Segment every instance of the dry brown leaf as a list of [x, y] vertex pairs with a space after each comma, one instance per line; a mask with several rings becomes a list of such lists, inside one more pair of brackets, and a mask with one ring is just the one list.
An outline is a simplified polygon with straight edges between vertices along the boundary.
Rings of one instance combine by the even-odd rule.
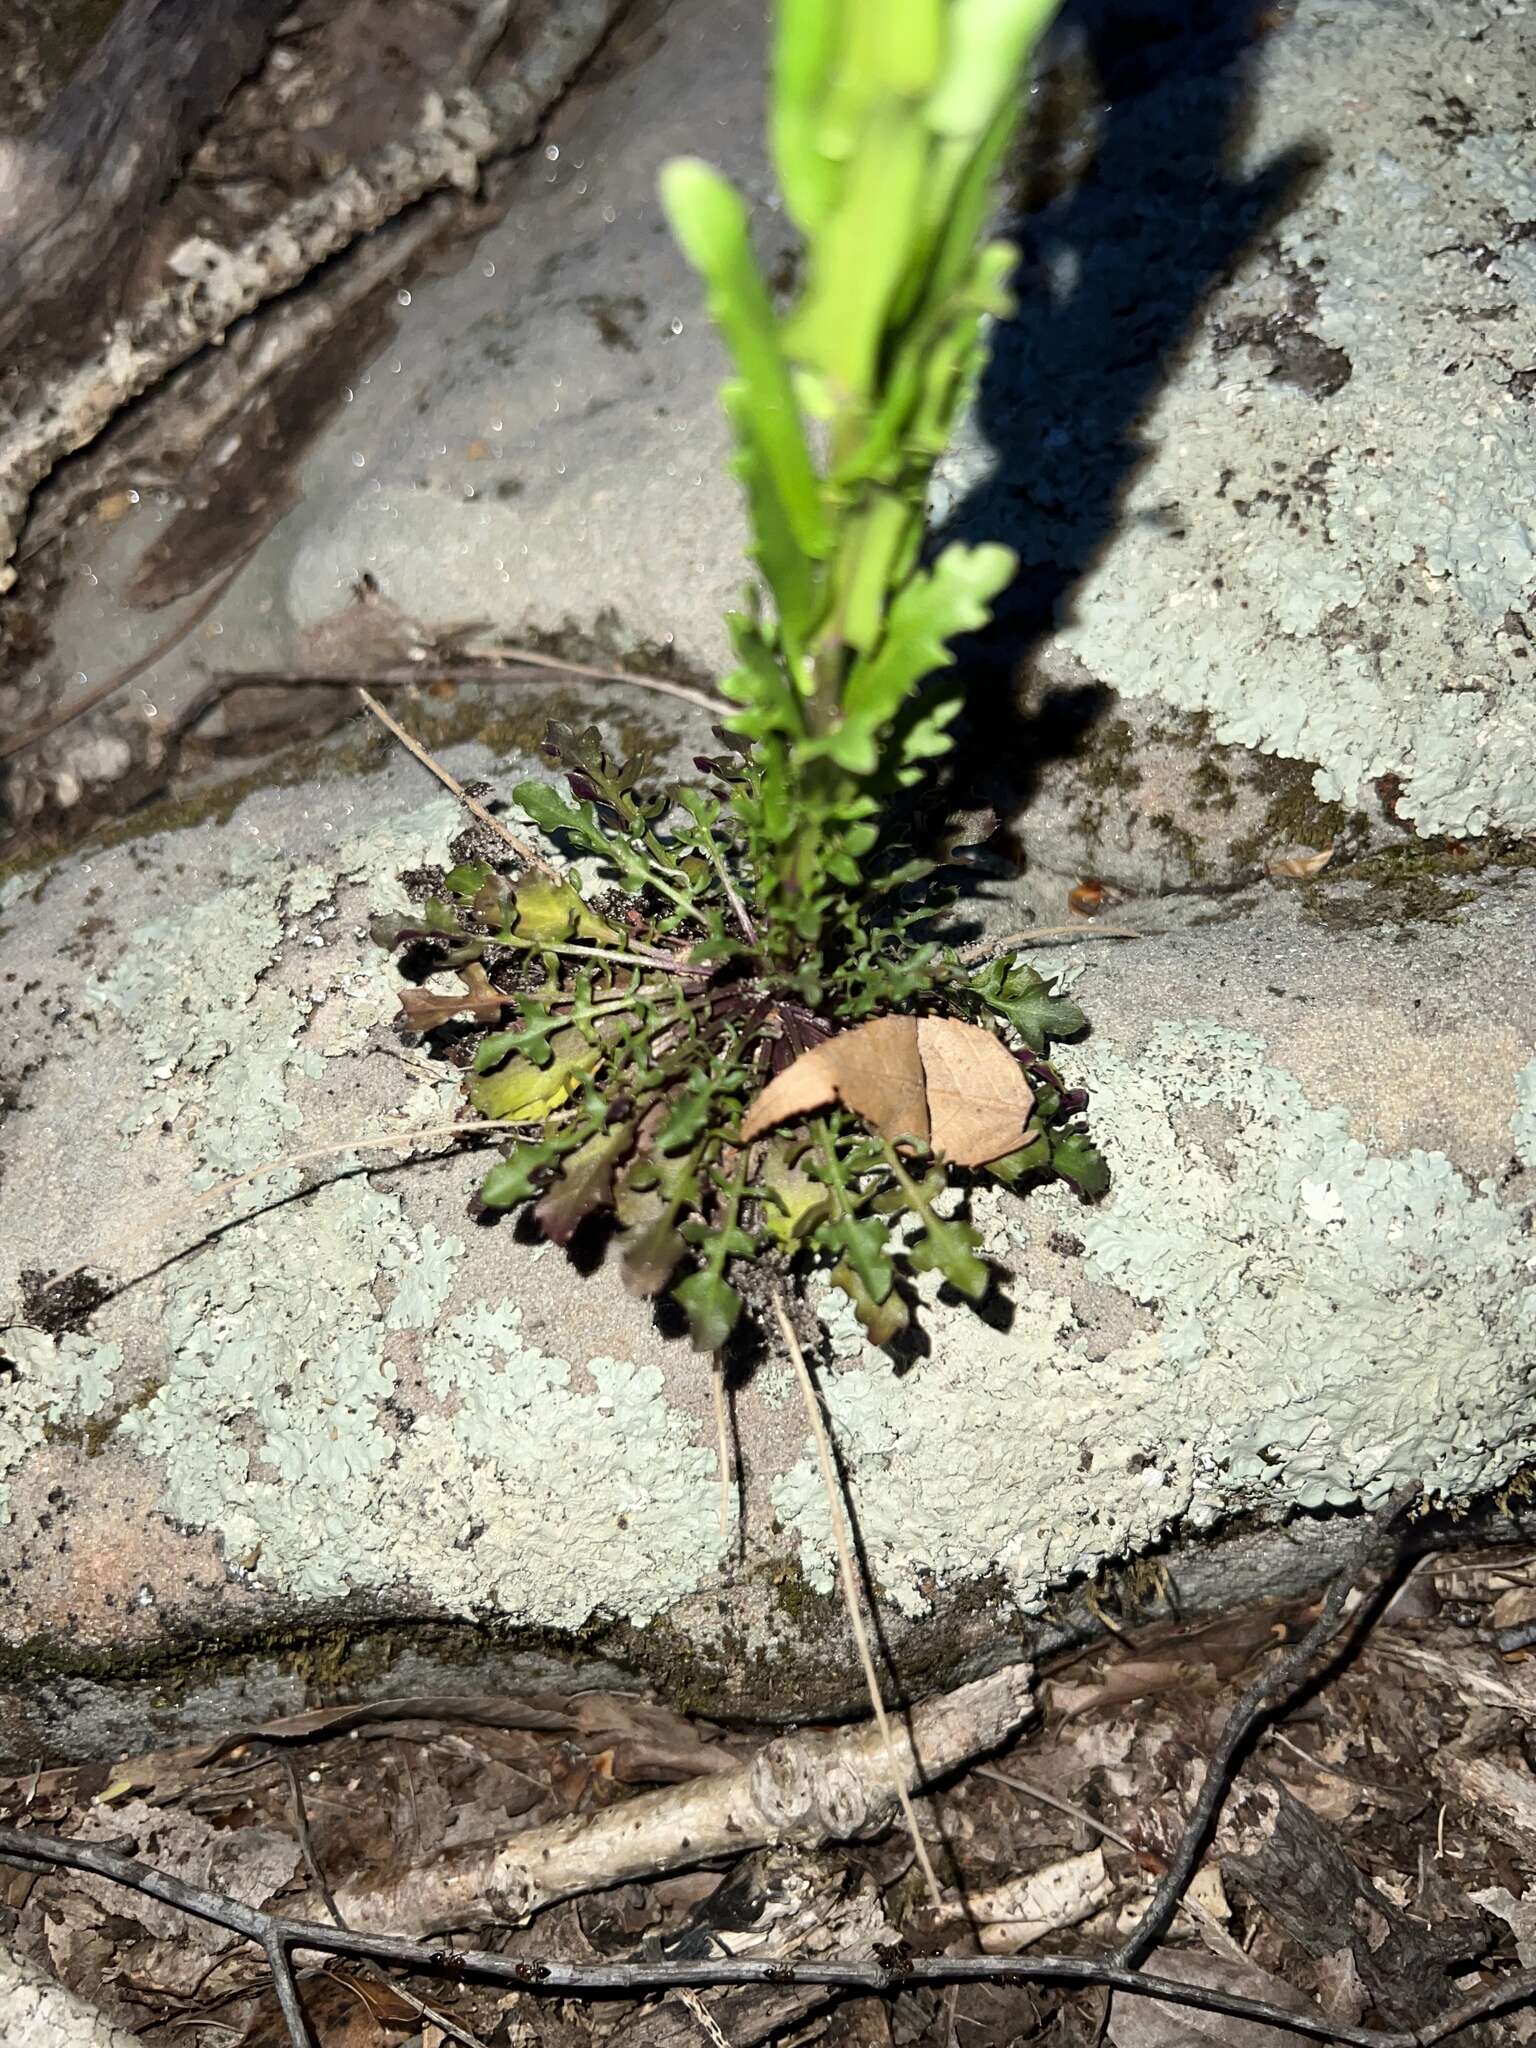
[[1266, 873], [1272, 878], [1283, 879], [1309, 879], [1323, 871], [1334, 857], [1336, 847], [1331, 844], [1327, 848], [1298, 855], [1273, 857], [1265, 862]]
[[957, 1166], [981, 1166], [1019, 1147], [1035, 1098], [1021, 1066], [989, 1030], [953, 1019], [886, 1017], [833, 1036], [797, 1058], [760, 1093], [743, 1122], [743, 1137], [748, 1143], [778, 1123], [839, 1101], [889, 1140], [927, 1143]]
[[773, 1125], [840, 1101], [888, 1138], [928, 1141], [930, 1127], [922, 1062], [918, 1047], [918, 1019], [886, 1016], [833, 1036], [798, 1057], [763, 1090], [749, 1110], [742, 1127], [743, 1140], [750, 1142]]
[[961, 1167], [981, 1166], [1019, 1147], [1035, 1098], [1020, 1064], [989, 1030], [950, 1018], [923, 1018], [918, 1025], [918, 1042], [925, 1078], [933, 1148]]
[[1500, 1593], [1494, 1602], [1489, 1615], [1490, 1625], [1496, 1629], [1517, 1627], [1536, 1619], [1536, 1587], [1524, 1585], [1511, 1587]]
[[427, 1032], [462, 1015], [484, 1022], [495, 1023], [510, 999], [493, 988], [483, 967], [473, 963], [457, 971], [465, 986], [462, 994], [446, 995], [416, 988], [399, 992], [398, 999], [404, 1020], [413, 1031]]
[[1190, 1694], [1197, 1690], [1206, 1693], [1213, 1691], [1213, 1673], [1209, 1665], [1201, 1665], [1174, 1658], [1122, 1659], [1107, 1666], [1103, 1678], [1089, 1683], [1054, 1682], [1048, 1687], [1053, 1711], [1069, 1718], [1171, 1693]]

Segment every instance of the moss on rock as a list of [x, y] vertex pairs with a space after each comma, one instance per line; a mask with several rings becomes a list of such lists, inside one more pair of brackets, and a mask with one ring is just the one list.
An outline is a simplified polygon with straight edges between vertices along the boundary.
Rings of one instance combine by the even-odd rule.
[[1497, 882], [1536, 865], [1536, 841], [1516, 840], [1472, 844], [1441, 839], [1405, 842], [1330, 868], [1310, 882], [1300, 884], [1303, 917], [1334, 931], [1360, 931], [1396, 924], [1400, 943], [1413, 925], [1458, 923], [1459, 913], [1478, 899], [1477, 881]]
[[1314, 764], [1275, 755], [1245, 755], [1241, 749], [1225, 749], [1226, 754], [1240, 756], [1247, 763], [1246, 787], [1260, 798], [1264, 806], [1261, 826], [1229, 840], [1227, 854], [1240, 870], [1260, 867], [1267, 856], [1295, 844], [1318, 849], [1361, 838], [1369, 824], [1363, 813], [1316, 795]]

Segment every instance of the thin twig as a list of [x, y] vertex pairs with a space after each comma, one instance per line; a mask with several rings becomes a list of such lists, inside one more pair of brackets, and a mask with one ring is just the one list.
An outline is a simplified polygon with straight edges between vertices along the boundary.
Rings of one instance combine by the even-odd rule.
[[1420, 1797], [1411, 1790], [1402, 1789], [1396, 1790], [1357, 1776], [1309, 1752], [1278, 1728], [1270, 1728], [1267, 1738], [1289, 1751], [1312, 1771], [1330, 1776], [1377, 1799], [1382, 1804], [1400, 1813], [1415, 1812], [1420, 1808]]
[[148, 671], [202, 623], [230, 589], [246, 565], [253, 550], [247, 548], [224, 577], [218, 581], [200, 602], [165, 636], [146, 653], [122, 667], [99, 684], [66, 703], [57, 711], [0, 744], [1, 762], [63, 728]]
[[272, 1976], [279, 2009], [286, 2025], [293, 2048], [315, 2048], [293, 1972], [286, 1943], [276, 1922], [269, 1922], [260, 1939]]
[[899, 1765], [865, 1626], [850, 1544], [844, 1526], [844, 1508], [817, 1389], [781, 1294], [773, 1294], [774, 1313], [798, 1378], [808, 1419], [816, 1443], [821, 1474], [839, 1564], [844, 1602], [860, 1657], [872, 1711], [884, 1742], [892, 1779], [934, 1907], [943, 1913], [942, 1889], [924, 1841], [906, 1783], [907, 1774]]
[[996, 937], [984, 937], [958, 950], [956, 957], [962, 965], [974, 965], [1026, 944], [1094, 939], [1139, 939], [1153, 934], [1130, 928], [1106, 925], [1073, 924], [1031, 927]]
[[53, 1279], [48, 1285], [59, 1287], [94, 1266], [103, 1266], [114, 1254], [129, 1250], [172, 1225], [196, 1215], [234, 1191], [277, 1172], [289, 1170], [323, 1158], [335, 1157], [352, 1151], [407, 1147], [452, 1136], [511, 1132], [526, 1127], [509, 1121], [480, 1120], [442, 1124], [390, 1135], [354, 1138], [282, 1155], [254, 1169], [222, 1180], [199, 1194], [193, 1201], [157, 1211], [142, 1225], [100, 1247], [96, 1254]]
[[979, 1764], [974, 1767], [974, 1774], [1006, 1786], [1072, 1819], [1134, 1855], [1138, 1852], [1130, 1839], [1107, 1824], [1085, 1807], [1063, 1799], [1022, 1778], [993, 1766]]
[[1137, 1924], [1115, 1952], [1115, 1964], [1133, 1968], [1156, 1946], [1172, 1919], [1192, 1877], [1229, 1786], [1236, 1759], [1256, 1729], [1281, 1703], [1290, 1701], [1310, 1679], [1317, 1657], [1347, 1627], [1358, 1625], [1360, 1616], [1346, 1613], [1347, 1597], [1374, 1568], [1384, 1548], [1389, 1552], [1385, 1573], [1377, 1585], [1384, 1584], [1401, 1551], [1403, 1518], [1420, 1493], [1417, 1487], [1402, 1493], [1381, 1515], [1372, 1518], [1349, 1552], [1331, 1584], [1315, 1623], [1297, 1643], [1259, 1672], [1235, 1704], [1209, 1760], [1200, 1792], [1167, 1870]]
[[[1064, 1799], [1017, 1775], [990, 1765], [978, 1764], [973, 1767], [975, 1775], [1000, 1783], [1070, 1818], [1134, 1856], [1139, 1854], [1134, 1843], [1085, 1807]], [[1179, 1908], [1210, 1934], [1220, 1939], [1236, 1952], [1241, 1953], [1218, 1918], [1196, 1900], [1187, 1896], [1180, 1899]]]
[[546, 1962], [485, 1951], [459, 1949], [279, 1917], [184, 1882], [99, 1845], [0, 1825], [0, 1858], [32, 1872], [71, 1868], [106, 1878], [241, 1936], [271, 1953], [295, 1951], [364, 1958], [418, 1972], [506, 1984], [533, 1994], [635, 1996], [649, 1992], [740, 1985], [802, 1986], [876, 1995], [895, 1994], [911, 1986], [960, 1983], [1100, 1985], [1196, 2010], [1257, 2022], [1349, 2048], [1429, 2048], [1482, 2020], [1536, 2000], [1536, 1970], [1521, 1970], [1419, 2028], [1392, 2032], [1334, 2022], [1320, 2012], [1268, 2003], [1201, 1984], [1159, 1977], [1109, 1960], [1028, 1953], [1011, 1957], [959, 1955], [914, 1958], [891, 1968], [878, 1961], [756, 1959], [717, 1957], [602, 1963]]
[[345, 1928], [346, 1923], [339, 1909], [332, 1889], [315, 1855], [300, 1773], [292, 1752], [284, 1747], [274, 1751], [286, 1774], [293, 1808], [296, 1837], [306, 1872], [336, 1928]]
[[[355, 693], [363, 704], [478, 820], [495, 833], [523, 859], [559, 884], [569, 879], [538, 853], [531, 843], [505, 825], [468, 792], [459, 781], [393, 718], [360, 684]], [[706, 966], [698, 966], [658, 949], [635, 944], [628, 953], [564, 941], [547, 945], [529, 943], [530, 949], [565, 952], [629, 964], [642, 961], [663, 966], [675, 973], [707, 976], [713, 971]]]
[[731, 880], [722, 852], [713, 838], [705, 835], [705, 850], [720, 883], [728, 904], [742, 934], [748, 944], [755, 947], [758, 942], [757, 930], [746, 906]]
[[482, 658], [495, 658], [601, 681], [645, 687], [696, 705], [718, 718], [734, 709], [723, 699], [710, 693], [651, 674], [583, 665], [518, 646], [499, 643], [481, 650]]
[[441, 782], [472, 815], [500, 838], [527, 863], [558, 882], [565, 879], [553, 865], [542, 857], [532, 843], [510, 829], [465, 789], [462, 784], [392, 717], [364, 687], [356, 685], [356, 694], [363, 704], [423, 766]]
[[305, 670], [214, 670], [206, 687], [181, 710], [170, 733], [173, 740], [182, 740], [228, 696], [241, 688], [290, 689], [419, 688], [427, 681], [489, 686], [518, 685], [546, 687], [543, 676], [518, 673], [524, 667], [557, 673], [564, 672], [655, 691], [686, 701], [720, 718], [732, 708], [722, 700], [664, 678], [632, 672], [595, 670], [520, 649], [498, 647], [482, 655], [454, 661], [431, 659], [369, 671]]
[[711, 1362], [711, 1380], [717, 1439], [717, 1453], [719, 1472], [719, 1515], [721, 1550], [723, 1556], [729, 1545], [730, 1507], [733, 1467], [730, 1425], [725, 1388], [724, 1367], [721, 1355], [718, 1351]]
[[[511, 939], [497, 938], [490, 942], [528, 951], [591, 958], [642, 968], [652, 967], [675, 974], [709, 978], [715, 972], [710, 966], [691, 962], [674, 954], [655, 949], [633, 946], [628, 950], [594, 946], [584, 942], [519, 939], [514, 932]], [[516, 1002], [516, 994], [505, 997], [507, 1005]]]

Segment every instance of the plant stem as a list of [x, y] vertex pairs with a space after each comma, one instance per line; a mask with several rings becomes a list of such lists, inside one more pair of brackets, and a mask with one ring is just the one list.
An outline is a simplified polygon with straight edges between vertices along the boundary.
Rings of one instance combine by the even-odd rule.
[[732, 883], [719, 848], [711, 836], [704, 840], [706, 853], [716, 873], [729, 906], [746, 941], [753, 946], [757, 945], [758, 937], [754, 923], [743, 901]]
[[708, 976], [713, 972], [712, 968], [650, 952], [639, 953], [567, 941], [541, 941], [521, 938], [512, 933], [494, 935], [489, 943], [520, 950], [603, 960], [638, 968], [652, 968], [680, 975]]
[[915, 1211], [927, 1222], [932, 1218], [931, 1204], [920, 1185], [906, 1170], [892, 1142], [882, 1134], [876, 1133], [877, 1141], [882, 1150], [885, 1162]]
[[691, 896], [676, 888], [663, 878], [664, 872], [679, 873], [666, 862], [664, 851], [655, 840], [655, 835], [647, 829], [643, 836], [643, 843], [652, 857], [648, 862], [642, 862], [631, 845], [632, 865], [630, 869], [631, 878], [640, 880], [666, 897], [688, 916], [696, 915], [694, 902]]
[[636, 1009], [643, 999], [642, 991], [609, 998], [578, 1006], [551, 1019], [549, 1029], [553, 1030], [584, 1022], [591, 1018]]
[[826, 1169], [825, 1184], [840, 1219], [851, 1223], [856, 1215], [856, 1206], [850, 1198], [847, 1185], [840, 1172], [834, 1133], [828, 1120], [819, 1117], [812, 1120], [812, 1130]]

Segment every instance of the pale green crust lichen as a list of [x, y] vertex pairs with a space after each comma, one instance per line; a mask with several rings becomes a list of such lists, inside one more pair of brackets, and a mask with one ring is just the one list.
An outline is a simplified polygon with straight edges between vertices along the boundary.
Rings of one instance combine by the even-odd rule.
[[[1477, 1495], [1509, 1478], [1536, 1443], [1528, 1390], [1536, 1369], [1536, 1262], [1522, 1209], [1502, 1202], [1492, 1182], [1471, 1186], [1440, 1153], [1375, 1154], [1351, 1137], [1343, 1109], [1317, 1107], [1253, 1036], [1196, 1020], [1160, 1026], [1135, 1061], [1104, 1047], [1084, 1049], [1084, 1075], [1119, 1174], [1111, 1201], [1071, 1221], [1085, 1248], [1084, 1273], [1155, 1313], [1155, 1323], [1099, 1357], [1068, 1295], [1029, 1291], [1024, 1217], [1010, 1201], [992, 1202], [997, 1242], [1026, 1249], [1012, 1328], [1004, 1333], [938, 1316], [933, 1356], [899, 1382], [872, 1355], [828, 1377], [825, 1387], [872, 1568], [895, 1606], [922, 1610], [921, 1574], [968, 1578], [998, 1563], [1019, 1601], [1149, 1543], [1180, 1522], [1207, 1527], [1230, 1513], [1381, 1503], [1397, 1486], [1421, 1478], [1451, 1497]], [[779, 1517], [801, 1535], [811, 1585], [830, 1586], [834, 1559], [813, 1461], [807, 1456], [776, 1486]], [[1536, 1132], [1536, 1062], [1521, 1073], [1511, 1144], [1529, 1149]], [[1193, 1111], [1221, 1110], [1232, 1130], [1225, 1146], [1192, 1142], [1183, 1125]]]
[[[1302, 160], [1272, 232], [1253, 236], [1190, 321], [1183, 270], [1166, 266], [1166, 248], [1191, 232], [1189, 185], [1207, 177], [1208, 122], [1188, 120], [1189, 95], [1210, 95], [1213, 121], [1234, 81], [1172, 74], [1137, 103], [1165, 145], [1166, 196], [1091, 187], [1073, 192], [1061, 241], [1051, 207], [1034, 222], [1039, 263], [1058, 302], [1011, 395], [993, 374], [981, 432], [947, 461], [946, 498], [961, 499], [1004, 465], [1020, 543], [1041, 565], [1087, 562], [1055, 642], [1121, 695], [1209, 713], [1215, 739], [1317, 765], [1315, 796], [1354, 808], [1380, 776], [1401, 777], [1400, 816], [1417, 831], [1463, 837], [1536, 828], [1536, 677], [1524, 624], [1536, 563], [1526, 505], [1536, 420], [1511, 338], [1536, 289], [1536, 257], [1527, 230], [1536, 202], [1520, 84], [1534, 56], [1530, 13], [1467, 1], [1406, 11], [1392, 0], [1304, 1], [1242, 59], [1253, 105], [1225, 167], [1236, 207], [1284, 162]], [[1118, 406], [1141, 408], [1122, 427], [1138, 458], [1116, 498], [1114, 532], [1074, 525], [1074, 506], [1103, 504], [1082, 474], [1122, 463], [1120, 448], [1095, 449], [1053, 422], [1121, 415]], [[1090, 248], [1099, 292], [1119, 288], [1139, 308], [1123, 353], [1083, 345], [1071, 312], [1081, 248]], [[1143, 337], [1160, 323], [1181, 348], [1147, 400]], [[1473, 109], [1465, 121], [1436, 118], [1453, 93]], [[1043, 421], [1034, 388], [1044, 378], [1055, 394]]]
[[5, 1383], [5, 1399], [0, 1411], [0, 1526], [11, 1521], [9, 1482], [22, 1471], [30, 1455], [59, 1428], [76, 1428], [110, 1406], [114, 1378], [122, 1363], [121, 1347], [68, 1332], [56, 1340], [40, 1331], [22, 1327], [8, 1331], [3, 1339], [6, 1355], [16, 1372]]
[[[165, 1507], [178, 1521], [219, 1531], [225, 1552], [258, 1579], [302, 1600], [410, 1586], [440, 1611], [573, 1630], [601, 1609], [642, 1621], [693, 1587], [716, 1524], [713, 1461], [664, 1401], [658, 1370], [606, 1359], [580, 1361], [596, 1391], [577, 1391], [571, 1363], [526, 1342], [515, 1306], [483, 1306], [439, 1323], [439, 1307], [462, 1246], [432, 1248], [417, 1300], [405, 1312], [402, 1289], [383, 1320], [369, 1296], [373, 1276], [410, 1247], [396, 1198], [346, 1185], [312, 1197], [301, 1222], [245, 1226], [259, 1240], [239, 1261], [201, 1260], [209, 1293], [179, 1295], [162, 1390], [125, 1420], [122, 1432], [165, 1470]], [[430, 1402], [401, 1411], [398, 1368], [385, 1353], [385, 1329], [417, 1330]]]
[[[303, 1601], [411, 1585], [440, 1611], [573, 1629], [602, 1607], [640, 1621], [695, 1584], [717, 1522], [713, 1459], [666, 1404], [656, 1368], [612, 1360], [563, 1359], [523, 1340], [517, 1307], [487, 1303], [444, 1319], [465, 1242], [408, 1219], [401, 1198], [345, 1173], [359, 1155], [342, 1155], [333, 1180], [296, 1206], [267, 1206], [300, 1184], [297, 1170], [269, 1176], [237, 1198], [248, 1219], [196, 1254], [168, 1282], [154, 1357], [141, 1348], [125, 1374], [118, 1349], [24, 1330], [7, 1339], [28, 1391], [13, 1462], [73, 1403], [75, 1424], [117, 1400], [115, 1436], [163, 1471], [163, 1510], [184, 1527], [215, 1530], [233, 1572]], [[349, 876], [381, 877], [438, 853], [460, 816], [441, 801], [345, 840], [332, 868], [274, 866], [264, 840], [237, 847], [229, 888], [139, 927], [95, 995], [97, 1015], [130, 1031], [143, 1074], [143, 1104], [118, 1122], [121, 1135], [181, 1123], [198, 1151], [203, 1184], [269, 1160], [303, 1121], [296, 1099], [336, 1061], [357, 1055], [389, 1012], [391, 978], [380, 954], [325, 942], [338, 917], [333, 898]], [[429, 1398], [400, 1399], [402, 1357]], [[574, 1363], [596, 1390], [572, 1387]]]

